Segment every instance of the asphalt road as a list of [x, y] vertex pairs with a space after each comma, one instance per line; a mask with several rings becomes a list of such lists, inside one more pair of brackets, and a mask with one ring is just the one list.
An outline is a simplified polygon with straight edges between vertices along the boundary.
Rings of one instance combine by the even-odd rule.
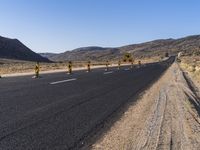
[[[127, 66], [117, 70], [117, 68], [112, 68], [107, 72], [102, 69], [96, 69], [89, 73], [82, 71], [78, 71], [71, 75], [64, 73], [55, 73], [43, 75], [41, 79], [32, 79], [31, 76], [6, 78], [0, 79], [0, 150], [37, 150], [41, 149], [46, 150], [56, 149], [60, 150], [67, 149], [73, 149], [80, 141], [84, 141], [84, 137], [86, 136], [114, 112], [132, 99], [137, 94], [154, 81], [169, 67], [164, 63], [154, 63], [138, 68], [131, 69]], [[175, 58], [170, 58], [171, 63]]]

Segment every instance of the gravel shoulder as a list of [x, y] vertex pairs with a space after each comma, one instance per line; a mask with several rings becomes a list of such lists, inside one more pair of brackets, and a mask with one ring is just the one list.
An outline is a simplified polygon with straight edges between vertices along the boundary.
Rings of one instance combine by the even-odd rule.
[[175, 149], [190, 150], [198, 150], [200, 146], [200, 96], [198, 88], [194, 87], [191, 80], [185, 76], [178, 65], [179, 64], [174, 63], [154, 85], [148, 89], [136, 103], [131, 105], [128, 109], [117, 122], [92, 145], [89, 146], [85, 149], [102, 150], [131, 150], [135, 149], [137, 150], [141, 149], [146, 150], [152, 149], [165, 150], [170, 149], [177, 150]]
[[[29, 69], [29, 72], [13, 73], [3, 74], [2, 77], [11, 77], [24, 76], [31, 75], [35, 75], [35, 73], [33, 69], [32, 70], [31, 72]], [[68, 68], [66, 67], [67, 65], [65, 67], [65, 69], [60, 69], [44, 70], [40, 71], [40, 74], [46, 74], [53, 73], [68, 72]], [[74, 71], [86, 70], [88, 69], [84, 66], [85, 67], [74, 67], [73, 70]], [[95, 66], [91, 66], [91, 69], [105, 68], [105, 65], [97, 65]], [[119, 65], [115, 64], [112, 64], [108, 67], [116, 67]], [[130, 64], [123, 64], [120, 66], [130, 66]]]

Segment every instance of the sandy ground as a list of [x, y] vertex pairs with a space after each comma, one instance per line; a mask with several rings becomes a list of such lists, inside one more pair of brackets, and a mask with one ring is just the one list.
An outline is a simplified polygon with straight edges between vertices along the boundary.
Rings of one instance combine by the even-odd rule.
[[[30, 75], [34, 74], [35, 62], [22, 61], [18, 60], [2, 59], [0, 57], [0, 75], [4, 77], [13, 76], [17, 76]], [[45, 73], [62, 72], [66, 72], [68, 63], [66, 62], [59, 62], [57, 63], [40, 63], [40, 70], [42, 74]], [[73, 70], [82, 70], [86, 69], [87, 63], [87, 61], [83, 62], [73, 62]], [[105, 67], [106, 62], [92, 62], [91, 66], [91, 70], [92, 68], [96, 68]], [[143, 64], [148, 63], [155, 62], [159, 61], [159, 58], [155, 57], [157, 58], [152, 58], [144, 59], [140, 60], [142, 63]], [[109, 62], [111, 66], [117, 66], [115, 65], [119, 62], [115, 61], [111, 61]], [[136, 66], [138, 63], [139, 59], [138, 61], [137, 58], [134, 63]], [[122, 63], [121, 61], [122, 65], [130, 65], [130, 63]]]
[[135, 104], [130, 105], [129, 109], [124, 113], [120, 120], [114, 123], [114, 125], [100, 138], [93, 144], [83, 149], [104, 150], [149, 150], [153, 149], [162, 150], [166, 150], [170, 149], [177, 150], [200, 150], [200, 119], [199, 115], [200, 111], [200, 104], [199, 93], [197, 89], [192, 91], [191, 89], [191, 85], [189, 86], [183, 74], [178, 65], [179, 64], [174, 63], [160, 79], [153, 86], [149, 88]]
[[[32, 71], [29, 71], [29, 72], [13, 73], [3, 74], [2, 77], [9, 77], [22, 76], [32, 75], [36, 74]], [[46, 70], [40, 71], [40, 74], [57, 73], [60, 72], [66, 72], [68, 71], [67, 67], [66, 69], [58, 69]], [[85, 67], [73, 67], [72, 71], [73, 70], [74, 71], [83, 70], [87, 70], [87, 68]], [[107, 66], [103, 65], [94, 65], [96, 66], [91, 66], [91, 70], [94, 69], [100, 68], [104, 68]], [[108, 67], [115, 67], [119, 65], [116, 64], [112, 64]], [[129, 64], [123, 64], [120, 66], [127, 66], [131, 64]]]

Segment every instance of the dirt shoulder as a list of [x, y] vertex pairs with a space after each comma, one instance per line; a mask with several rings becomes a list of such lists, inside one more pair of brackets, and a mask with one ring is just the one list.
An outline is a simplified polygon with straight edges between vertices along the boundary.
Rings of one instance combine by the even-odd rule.
[[190, 79], [192, 79], [196, 86], [198, 86], [200, 89], [200, 56], [183, 56], [185, 57], [181, 57], [181, 61], [180, 66], [183, 71], [187, 74]]
[[[13, 76], [34, 75], [35, 62], [22, 61], [18, 60], [14, 60], [2, 59], [0, 57], [0, 75], [4, 77]], [[63, 72], [67, 72], [68, 68], [67, 69], [68, 63], [66, 62], [58, 62], [56, 63], [40, 63], [40, 69], [41, 73], [46, 73]], [[73, 62], [73, 70], [83, 70], [87, 68], [87, 61], [83, 62]], [[100, 68], [105, 67], [106, 62], [92, 62], [91, 65], [91, 69], [96, 68]], [[156, 62], [160, 60], [157, 58], [150, 58], [148, 59], [144, 59], [140, 60], [142, 64]], [[111, 67], [113, 66], [117, 66], [118, 62], [117, 61], [113, 62], [109, 62]], [[120, 65], [129, 65], [132, 63], [124, 63], [120, 62], [123, 63]], [[135, 60], [134, 65], [137, 65], [139, 60]]]
[[120, 120], [114, 123], [114, 125], [99, 139], [94, 144], [86, 147], [94, 150], [106, 150], [147, 149], [145, 150], [154, 149], [173, 149], [198, 150], [200, 146], [200, 119], [199, 115], [200, 111], [200, 101], [198, 92], [193, 91], [184, 76], [179, 66], [175, 62], [167, 71], [151, 88], [147, 90], [136, 104], [131, 105], [127, 111], [123, 115]]
[[[15, 73], [13, 73], [3, 74], [2, 77], [11, 77], [22, 76], [33, 75], [35, 74], [33, 70], [32, 71], [30, 70], [28, 71], [27, 69], [27, 72]], [[51, 68], [50, 70], [46, 69], [47, 70], [43, 69], [41, 70], [40, 73], [41, 74], [58, 73], [59, 72], [66, 72], [68, 71], [67, 66], [65, 69], [64, 66], [62, 70], [62, 68], [56, 69]], [[88, 69], [86, 67], [82, 67], [75, 66], [72, 70], [75, 71], [84, 70]], [[92, 68], [90, 69], [105, 68], [105, 65], [95, 65], [90, 67]], [[115, 67], [119, 65], [116, 64], [112, 64], [108, 67]], [[131, 64], [129, 64], [123, 64], [120, 66], [127, 66]]]

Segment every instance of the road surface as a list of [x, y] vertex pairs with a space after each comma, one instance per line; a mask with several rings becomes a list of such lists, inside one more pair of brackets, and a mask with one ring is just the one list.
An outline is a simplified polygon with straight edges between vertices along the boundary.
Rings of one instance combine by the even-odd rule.
[[[130, 69], [126, 66], [117, 71], [117, 68], [110, 68], [110, 70], [106, 72], [102, 68], [93, 70], [90, 74], [83, 71], [74, 72], [71, 76], [65, 73], [55, 73], [43, 75], [41, 79], [32, 79], [31, 76], [4, 78], [0, 79], [0, 150], [30, 150], [45, 149], [52, 150], [56, 149], [60, 150], [69, 149], [73, 149], [92, 131], [107, 118], [130, 100], [134, 100], [134, 96], [140, 92], [154, 81], [166, 70], [168, 66], [162, 63], [154, 63], [138, 68]], [[174, 62], [174, 58], [170, 58], [170, 62]]]

